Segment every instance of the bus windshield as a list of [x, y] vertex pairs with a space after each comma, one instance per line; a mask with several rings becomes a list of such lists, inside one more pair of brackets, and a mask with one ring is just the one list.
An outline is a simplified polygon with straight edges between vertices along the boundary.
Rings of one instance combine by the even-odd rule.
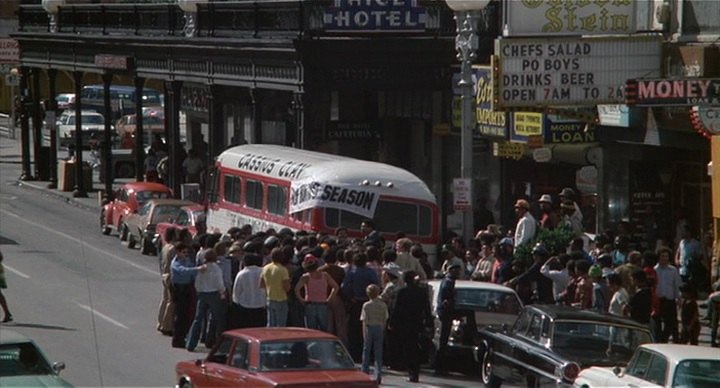
[[[378, 231], [381, 233], [395, 233], [401, 231], [411, 236], [432, 236], [432, 212], [430, 207], [425, 205], [413, 203], [405, 203], [385, 200], [381, 199], [378, 203], [375, 213], [374, 221]], [[348, 211], [329, 208], [325, 208], [325, 225], [329, 228], [345, 227], [351, 230], [359, 230], [360, 224], [365, 217]]]

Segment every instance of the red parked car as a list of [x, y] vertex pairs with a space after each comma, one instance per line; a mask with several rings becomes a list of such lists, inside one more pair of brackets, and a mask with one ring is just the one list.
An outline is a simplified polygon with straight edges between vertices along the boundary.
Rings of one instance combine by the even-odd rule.
[[156, 246], [159, 252], [165, 243], [164, 236], [166, 230], [171, 226], [173, 226], [179, 229], [188, 229], [193, 237], [199, 233], [206, 233], [206, 212], [204, 206], [197, 204], [184, 206], [180, 210], [177, 215], [167, 222], [161, 222], [156, 225], [155, 232], [154, 241], [156, 241]]
[[127, 228], [124, 224], [125, 217], [129, 214], [134, 213], [148, 201], [151, 199], [156, 199], [173, 198], [172, 191], [166, 186], [160, 183], [146, 182], [132, 182], [124, 185], [115, 191], [115, 199], [102, 207], [100, 215], [100, 225], [102, 233], [106, 235], [110, 233], [112, 229], [117, 230], [122, 241], [127, 240]]
[[369, 375], [362, 372], [356, 367], [346, 349], [339, 339], [331, 334], [315, 330], [294, 327], [240, 329], [227, 331], [205, 359], [182, 361], [176, 364], [177, 386], [185, 388], [194, 387], [243, 386], [256, 387], [378, 387], [377, 383]]

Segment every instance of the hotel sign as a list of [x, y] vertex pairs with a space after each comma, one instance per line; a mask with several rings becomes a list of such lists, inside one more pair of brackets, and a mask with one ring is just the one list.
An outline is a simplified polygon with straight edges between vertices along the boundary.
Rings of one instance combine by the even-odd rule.
[[94, 63], [96, 67], [107, 69], [128, 70], [132, 65], [132, 57], [112, 55], [100, 54], [94, 56]]
[[598, 1], [582, 0], [512, 0], [503, 2], [505, 10], [505, 23], [504, 36], [555, 35], [589, 35], [630, 34], [637, 32], [635, 23], [636, 17], [636, 1], [632, 0]]
[[495, 48], [496, 74], [497, 83], [495, 103], [496, 110], [507, 107], [537, 107], [578, 105], [593, 106], [600, 104], [615, 104], [624, 102], [623, 86], [628, 79], [651, 75], [659, 76], [661, 67], [661, 40], [657, 37], [614, 37], [606, 38], [505, 39], [496, 40]]
[[628, 105], [643, 106], [647, 107], [658, 106], [716, 106], [720, 105], [720, 78], [710, 79], [688, 78], [684, 79], [640, 79], [627, 81], [625, 94]]
[[323, 16], [325, 31], [329, 32], [336, 31], [349, 32], [390, 32], [401, 31], [405, 32], [425, 30], [427, 18], [424, 8], [417, 5], [417, 0], [335, 0], [333, 6], [326, 9]]

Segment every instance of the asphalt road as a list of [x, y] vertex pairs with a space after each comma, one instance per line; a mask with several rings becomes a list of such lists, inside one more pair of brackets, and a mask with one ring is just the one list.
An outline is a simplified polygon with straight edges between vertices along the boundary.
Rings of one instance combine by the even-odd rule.
[[[17, 178], [20, 174], [20, 164], [4, 156], [0, 161], [0, 247], [5, 258], [4, 262], [9, 289], [4, 291], [15, 319], [14, 323], [0, 324], [0, 334], [7, 328], [18, 331], [36, 340], [51, 361], [64, 361], [68, 367], [61, 375], [76, 386], [172, 386], [175, 382], [174, 365], [179, 360], [203, 357], [201, 345], [196, 353], [170, 347], [170, 339], [155, 330], [157, 306], [161, 292], [156, 258], [142, 255], [136, 250], [130, 250], [114, 236], [104, 236], [99, 232], [98, 212], [70, 205], [56, 196], [18, 185]], [[436, 377], [425, 371], [418, 386], [431, 387], [461, 387], [478, 384], [478, 377], [455, 374], [448, 377]], [[409, 387], [402, 373], [387, 371], [383, 380], [384, 386]], [[12, 141], [1, 137], [0, 142], [4, 148]]]

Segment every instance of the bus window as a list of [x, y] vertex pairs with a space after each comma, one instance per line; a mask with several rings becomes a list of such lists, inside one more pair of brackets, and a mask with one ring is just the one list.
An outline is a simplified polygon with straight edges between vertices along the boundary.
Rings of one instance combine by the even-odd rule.
[[252, 180], [246, 180], [246, 206], [253, 209], [261, 210], [263, 202], [263, 190], [262, 183], [258, 181]]
[[[377, 206], [374, 219], [376, 225], [380, 232], [389, 233], [395, 233], [398, 231], [402, 231], [409, 235], [416, 236], [430, 236], [432, 233], [432, 222], [431, 209], [427, 206], [415, 204], [394, 202], [380, 200]], [[327, 227], [332, 228], [342, 226], [352, 230], [358, 230], [361, 222], [365, 217], [350, 212], [327, 208], [325, 210], [325, 223]]]
[[239, 204], [241, 203], [241, 178], [236, 176], [224, 175], [224, 200], [232, 203]]
[[268, 185], [268, 212], [272, 214], [283, 216], [286, 214], [287, 203], [287, 199], [286, 192], [285, 188], [275, 185]]

